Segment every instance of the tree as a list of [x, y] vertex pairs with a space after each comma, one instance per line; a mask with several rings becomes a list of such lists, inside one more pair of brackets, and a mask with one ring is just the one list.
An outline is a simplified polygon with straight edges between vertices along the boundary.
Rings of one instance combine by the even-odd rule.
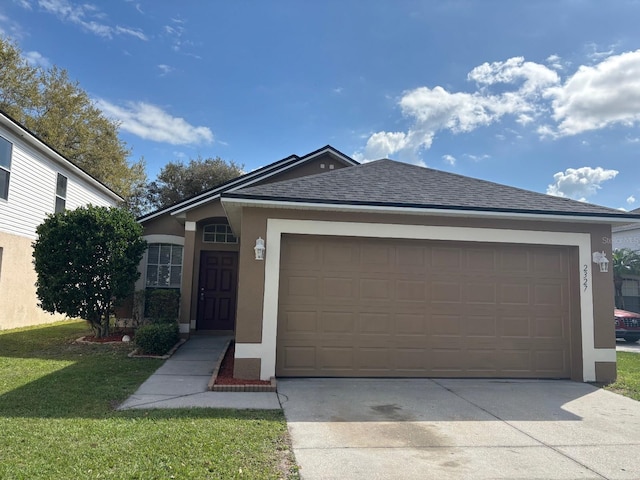
[[239, 165], [232, 161], [227, 162], [218, 157], [202, 159], [199, 155], [198, 159], [191, 159], [187, 165], [182, 162], [170, 162], [162, 168], [155, 181], [149, 183], [147, 188], [149, 205], [153, 208], [163, 208], [218, 186], [243, 174], [243, 165]]
[[630, 275], [640, 275], [640, 254], [637, 252], [628, 248], [614, 250], [612, 255], [613, 271], [615, 295], [615, 303], [617, 308], [624, 309], [624, 299], [622, 293], [623, 278]]
[[0, 37], [0, 109], [17, 121], [72, 162], [105, 184], [125, 198], [125, 204], [131, 204], [138, 185], [146, 183], [144, 160], [128, 163], [130, 151], [118, 135], [118, 124], [104, 116], [85, 91], [81, 89], [78, 83], [70, 80], [66, 71], [55, 66], [45, 70], [31, 65], [23, 58], [18, 46]]
[[33, 243], [33, 256], [37, 279], [36, 286], [41, 308], [48, 312], [65, 314], [71, 317], [79, 317], [88, 321], [97, 337], [107, 336], [109, 332], [109, 319], [116, 300], [125, 298], [132, 291], [135, 281], [139, 276], [138, 265], [146, 248], [146, 242], [141, 238], [142, 229], [130, 212], [119, 208], [89, 206], [49, 215], [36, 231], [39, 238]]

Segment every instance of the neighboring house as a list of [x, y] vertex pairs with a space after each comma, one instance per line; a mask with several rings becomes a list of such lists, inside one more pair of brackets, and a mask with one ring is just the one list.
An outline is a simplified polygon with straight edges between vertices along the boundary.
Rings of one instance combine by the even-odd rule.
[[[640, 252], [640, 225], [636, 224], [629, 224], [625, 225], [612, 227], [612, 246], [613, 250], [627, 248], [635, 251]], [[622, 293], [624, 300], [624, 308], [631, 311], [640, 312], [640, 277], [631, 275], [624, 278], [622, 289]], [[640, 215], [640, 208], [631, 211], [630, 213]]]
[[39, 308], [35, 290], [36, 275], [32, 262], [32, 243], [36, 236], [35, 230], [48, 214], [88, 204], [100, 206], [113, 206], [122, 200], [118, 195], [66, 159], [5, 114], [0, 112], [0, 329], [5, 329], [44, 323], [62, 319], [62, 315], [52, 315]]
[[[142, 265], [144, 272], [138, 288], [175, 288], [181, 291], [180, 332], [232, 332], [235, 336], [235, 373], [238, 377], [267, 379], [272, 376], [569, 378], [581, 381], [610, 381], [616, 377], [612, 276], [593, 262], [593, 252], [603, 252], [611, 259], [611, 226], [640, 221], [640, 216], [384, 159], [361, 165], [329, 146], [302, 157], [292, 156], [227, 183], [215, 189], [140, 219], [149, 248]], [[257, 259], [262, 239], [266, 249], [263, 260]]]

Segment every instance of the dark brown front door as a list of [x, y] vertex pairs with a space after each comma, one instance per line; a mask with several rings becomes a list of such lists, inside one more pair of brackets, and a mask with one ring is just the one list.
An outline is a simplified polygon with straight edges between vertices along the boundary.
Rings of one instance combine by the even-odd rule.
[[201, 251], [198, 299], [198, 307], [197, 330], [234, 330], [235, 321], [238, 262], [238, 252]]

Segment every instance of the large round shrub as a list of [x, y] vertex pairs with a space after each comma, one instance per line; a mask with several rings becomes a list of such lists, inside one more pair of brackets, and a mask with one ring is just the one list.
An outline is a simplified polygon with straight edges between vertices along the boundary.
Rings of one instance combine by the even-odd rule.
[[152, 324], [139, 327], [136, 331], [135, 338], [135, 342], [141, 351], [141, 353], [155, 355], [164, 355], [180, 340], [179, 331], [177, 323]]
[[33, 244], [34, 265], [37, 275], [37, 294], [41, 308], [48, 312], [65, 314], [71, 317], [81, 317], [89, 322], [97, 337], [108, 336], [110, 316], [116, 299], [125, 297], [132, 291], [134, 283], [139, 276], [138, 265], [148, 244], [141, 238], [142, 227], [129, 212], [119, 208], [89, 206], [68, 210], [48, 216], [36, 231], [38, 237]]

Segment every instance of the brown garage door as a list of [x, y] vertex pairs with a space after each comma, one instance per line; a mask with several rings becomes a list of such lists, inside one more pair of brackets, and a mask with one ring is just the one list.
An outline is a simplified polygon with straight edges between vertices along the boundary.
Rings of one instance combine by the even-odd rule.
[[569, 249], [562, 247], [440, 242], [410, 240], [284, 235], [282, 241], [279, 297], [276, 374], [280, 376], [411, 377], [525, 377], [570, 378], [570, 326]]

